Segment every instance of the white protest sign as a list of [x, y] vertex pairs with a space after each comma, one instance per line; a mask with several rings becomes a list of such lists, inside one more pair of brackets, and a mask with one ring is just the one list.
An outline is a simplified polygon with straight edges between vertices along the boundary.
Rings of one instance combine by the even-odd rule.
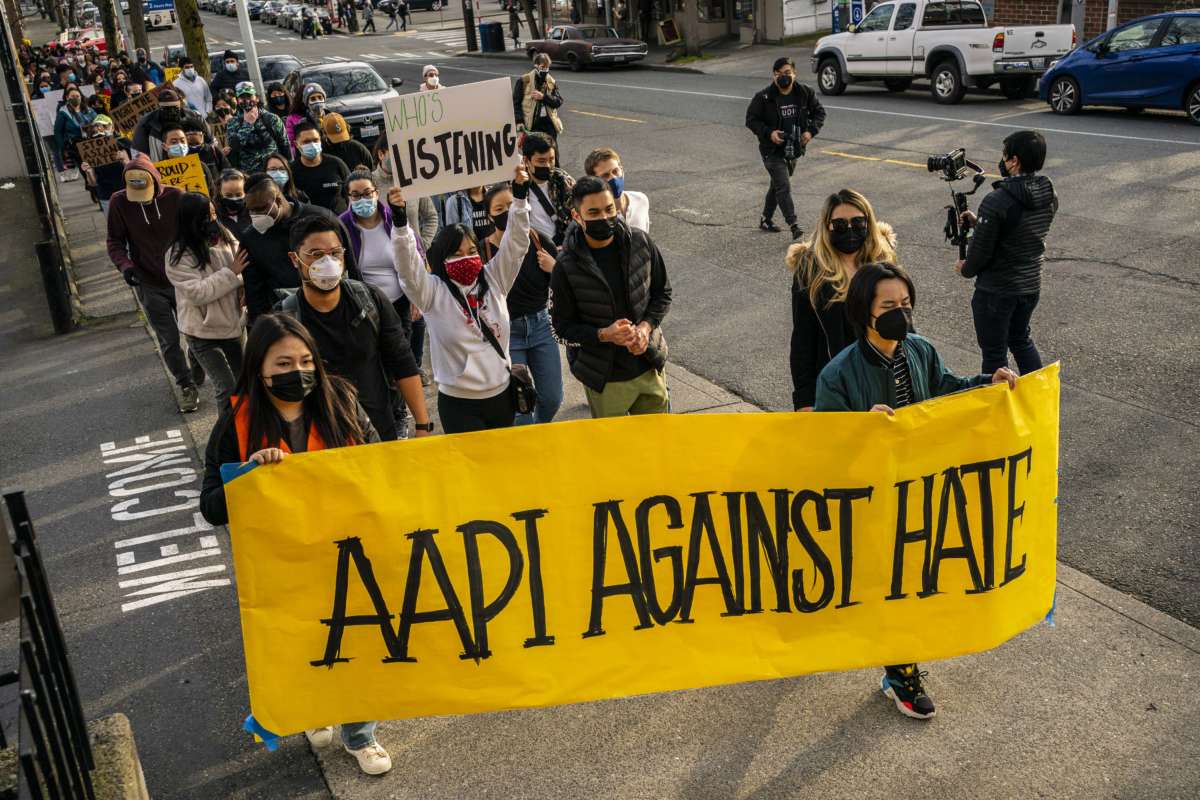
[[431, 91], [416, 92], [384, 101], [385, 121], [392, 166], [393, 183], [404, 190], [406, 198], [423, 197], [510, 180], [520, 160], [517, 145], [517, 133], [513, 110], [511, 84], [506, 77]]
[[59, 103], [63, 93], [62, 89], [44, 92], [43, 98], [31, 100], [31, 105], [39, 134], [43, 137], [54, 136], [54, 125]]

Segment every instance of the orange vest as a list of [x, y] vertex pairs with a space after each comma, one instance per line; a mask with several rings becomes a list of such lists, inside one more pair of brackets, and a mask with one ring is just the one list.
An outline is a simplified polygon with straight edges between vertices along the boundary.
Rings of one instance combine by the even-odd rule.
[[[230, 402], [236, 410], [235, 419], [235, 425], [241, 462], [247, 461], [250, 454], [263, 448], [259, 446], [252, 451], [249, 446], [249, 403], [238, 405], [239, 396], [230, 396]], [[306, 451], [310, 452], [325, 449], [325, 444], [316, 426], [310, 424]], [[284, 436], [277, 445], [284, 453], [292, 454], [285, 436]]]

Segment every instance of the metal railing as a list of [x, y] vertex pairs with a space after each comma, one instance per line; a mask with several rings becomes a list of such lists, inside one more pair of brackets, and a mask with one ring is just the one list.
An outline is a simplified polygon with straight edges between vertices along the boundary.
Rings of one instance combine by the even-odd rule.
[[0, 686], [18, 685], [18, 797], [34, 800], [65, 798], [77, 800], [95, 800], [91, 774], [95, 765], [78, 692], [66, 645], [22, 491], [3, 495], [12, 529], [12, 546], [19, 583], [20, 638], [17, 670], [0, 676]]

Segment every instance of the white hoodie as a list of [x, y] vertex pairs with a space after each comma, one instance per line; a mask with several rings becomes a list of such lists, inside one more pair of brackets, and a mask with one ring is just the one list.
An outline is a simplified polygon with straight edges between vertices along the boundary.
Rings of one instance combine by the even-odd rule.
[[[510, 358], [502, 359], [442, 279], [429, 273], [418, 252], [412, 228], [394, 226], [392, 232], [397, 274], [405, 295], [423, 314], [429, 335], [434, 377], [440, 391], [449, 396], [462, 399], [487, 399], [495, 396], [508, 387]], [[507, 356], [510, 338], [510, 323], [506, 297], [519, 272], [529, 247], [529, 205], [526, 199], [514, 199], [509, 211], [508, 223], [496, 255], [482, 269], [489, 289], [480, 299], [479, 315], [491, 324], [492, 332]]]

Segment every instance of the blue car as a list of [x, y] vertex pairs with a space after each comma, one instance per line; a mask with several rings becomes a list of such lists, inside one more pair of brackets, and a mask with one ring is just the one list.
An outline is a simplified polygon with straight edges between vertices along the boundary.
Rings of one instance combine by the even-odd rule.
[[1099, 36], [1052, 64], [1039, 83], [1039, 95], [1057, 114], [1076, 114], [1085, 105], [1118, 106], [1137, 112], [1147, 108], [1182, 109], [1194, 123], [1200, 124], [1200, 11], [1158, 14], [1138, 19]]

